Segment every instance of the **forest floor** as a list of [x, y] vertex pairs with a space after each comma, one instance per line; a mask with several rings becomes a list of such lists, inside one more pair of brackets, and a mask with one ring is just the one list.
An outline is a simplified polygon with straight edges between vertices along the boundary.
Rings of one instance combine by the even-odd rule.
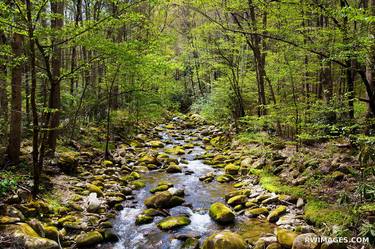
[[295, 146], [279, 139], [273, 139], [263, 134], [243, 134], [235, 136], [207, 123], [195, 115], [186, 116], [180, 115], [164, 123], [145, 128], [132, 139], [125, 141], [117, 136], [111, 160], [104, 160], [101, 146], [105, 139], [105, 129], [94, 127], [81, 130], [79, 142], [72, 142], [59, 146], [56, 158], [48, 160], [44, 172], [42, 192], [37, 200], [32, 200], [29, 189], [31, 183], [27, 164], [30, 160], [30, 146], [24, 143], [23, 152], [25, 164], [0, 172], [0, 179], [11, 179], [9, 186], [15, 185], [0, 204], [0, 248], [120, 248], [200, 248], [215, 248], [218, 238], [210, 235], [219, 233], [227, 248], [290, 248], [360, 248], [369, 244], [316, 244], [302, 245], [306, 235], [313, 236], [323, 235], [346, 237], [357, 236], [363, 223], [374, 221], [375, 203], [361, 203], [356, 193], [359, 186], [359, 164], [354, 151], [345, 140], [300, 147], [297, 152]]

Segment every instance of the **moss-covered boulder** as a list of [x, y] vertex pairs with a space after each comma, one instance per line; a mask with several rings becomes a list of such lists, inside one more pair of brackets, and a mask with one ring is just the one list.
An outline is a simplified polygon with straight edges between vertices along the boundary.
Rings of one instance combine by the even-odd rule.
[[92, 231], [90, 232], [78, 235], [75, 240], [77, 246], [81, 248], [84, 247], [94, 246], [102, 242], [103, 241], [103, 237], [100, 232], [96, 231]]
[[138, 160], [140, 164], [141, 163], [150, 164], [158, 165], [159, 163], [156, 156], [148, 154], [146, 155], [145, 155]]
[[185, 240], [181, 246], [181, 249], [199, 249], [200, 244], [198, 239], [194, 238], [189, 238]]
[[229, 182], [234, 180], [233, 176], [232, 175], [224, 174], [222, 175], [220, 175], [216, 177], [216, 181], [221, 182], [219, 183], [224, 183]]
[[232, 175], [237, 175], [240, 168], [240, 167], [233, 164], [229, 164], [227, 165], [226, 165], [224, 169], [227, 174]]
[[245, 215], [249, 217], [256, 217], [260, 215], [264, 215], [268, 214], [269, 210], [265, 207], [261, 207], [257, 208], [252, 208], [248, 209], [245, 211]]
[[[4, 232], [9, 233], [13, 235], [15, 239], [22, 241], [24, 243], [24, 247], [30, 249], [57, 249], [60, 247], [59, 246], [56, 241], [55, 241], [45, 238], [40, 237], [33, 229], [32, 227], [25, 223], [18, 223], [16, 224], [12, 224], [3, 226]], [[0, 229], [2, 229], [1, 225]]]
[[164, 146], [163, 142], [162, 142], [158, 140], [153, 140], [155, 141], [151, 141], [147, 143], [147, 145], [153, 148], [163, 148]]
[[277, 239], [278, 243], [282, 245], [283, 247], [290, 248], [293, 246], [293, 243], [296, 238], [299, 235], [296, 232], [284, 229], [278, 229], [276, 233], [277, 237]]
[[319, 236], [313, 233], [305, 233], [307, 234], [302, 234], [297, 236], [294, 241], [293, 244], [292, 249], [316, 249], [320, 248], [320, 244], [318, 243], [319, 239]]
[[233, 211], [228, 207], [224, 204], [219, 202], [216, 202], [210, 206], [209, 213], [210, 217], [218, 223], [223, 224], [225, 224], [233, 222], [235, 218], [235, 215]]
[[164, 230], [169, 230], [180, 227], [188, 225], [192, 222], [191, 221], [188, 217], [184, 216], [173, 216], [165, 218], [164, 219], [160, 221], [157, 225], [159, 229]]
[[167, 173], [180, 173], [182, 172], [182, 168], [179, 166], [175, 164], [172, 164], [168, 166], [166, 170]]
[[145, 187], [146, 185], [143, 181], [139, 181], [140, 180], [136, 181], [132, 181], [130, 184], [130, 186], [133, 190], [137, 190]]
[[95, 193], [100, 197], [102, 197], [104, 195], [101, 189], [97, 186], [93, 184], [88, 183], [86, 186], [88, 191], [91, 193]]
[[146, 215], [142, 214], [141, 214], [137, 216], [136, 219], [135, 224], [137, 225], [148, 224], [153, 222], [153, 217], [151, 216]]
[[59, 240], [59, 233], [58, 229], [54, 226], [45, 226], [43, 227], [44, 229], [45, 237], [52, 240], [57, 241]]
[[203, 249], [246, 249], [247, 247], [245, 241], [238, 234], [227, 231], [222, 231], [222, 232], [209, 236], [204, 242], [202, 248]]
[[166, 208], [170, 206], [170, 201], [172, 197], [172, 195], [171, 193], [167, 191], [162, 191], [164, 192], [158, 192], [151, 196], [145, 199], [144, 204], [149, 208]]
[[150, 190], [150, 193], [154, 193], [168, 190], [170, 187], [167, 185], [160, 185]]
[[267, 218], [267, 220], [271, 222], [275, 222], [278, 221], [278, 220], [281, 216], [282, 215], [286, 213], [287, 207], [283, 205], [281, 205], [279, 206], [275, 209], [271, 211]]
[[57, 163], [59, 167], [64, 173], [69, 174], [73, 174], [77, 173], [77, 171], [79, 163], [79, 159], [80, 153], [72, 151], [66, 151], [68, 152], [63, 152], [58, 154], [58, 158]]
[[238, 195], [233, 197], [232, 197], [227, 201], [228, 205], [233, 206], [234, 206], [246, 203], [247, 197], [246, 195]]

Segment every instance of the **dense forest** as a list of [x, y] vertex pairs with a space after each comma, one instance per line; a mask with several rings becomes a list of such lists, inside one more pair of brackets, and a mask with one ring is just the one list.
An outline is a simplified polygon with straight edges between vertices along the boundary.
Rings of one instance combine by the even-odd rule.
[[[296, 249], [371, 248], [375, 240], [375, 0], [220, 0], [0, 0], [0, 248], [140, 248], [267, 249], [290, 248]], [[350, 239], [331, 242], [312, 240], [321, 236]]]

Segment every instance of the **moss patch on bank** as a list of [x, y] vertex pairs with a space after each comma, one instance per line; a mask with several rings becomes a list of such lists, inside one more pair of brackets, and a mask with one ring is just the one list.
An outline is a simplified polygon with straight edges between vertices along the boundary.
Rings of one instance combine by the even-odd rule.
[[335, 204], [332, 204], [318, 199], [306, 191], [306, 188], [299, 186], [291, 186], [282, 184], [279, 177], [274, 175], [270, 173], [265, 170], [251, 169], [250, 173], [259, 177], [259, 182], [262, 187], [268, 191], [280, 194], [285, 194], [289, 195], [293, 197], [301, 197], [308, 200], [305, 207], [305, 213], [304, 218], [317, 226], [321, 226], [325, 224], [330, 225], [336, 224], [337, 225], [343, 225], [350, 224], [354, 219], [353, 214], [351, 214], [348, 208], [343, 208], [339, 207]]

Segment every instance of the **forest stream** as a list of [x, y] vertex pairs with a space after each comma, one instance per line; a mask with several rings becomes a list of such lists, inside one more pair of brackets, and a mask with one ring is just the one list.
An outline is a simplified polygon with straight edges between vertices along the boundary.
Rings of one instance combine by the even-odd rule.
[[[179, 248], [194, 248], [206, 238], [213, 233], [226, 229], [239, 233], [251, 243], [255, 243], [260, 237], [267, 236], [271, 239], [273, 233], [276, 226], [265, 219], [264, 214], [260, 214], [259, 219], [255, 218], [258, 214], [250, 215], [241, 210], [236, 216], [235, 222], [226, 226], [218, 224], [209, 215], [209, 206], [216, 202], [225, 202], [224, 196], [229, 193], [233, 193], [249, 188], [248, 199], [262, 199], [265, 207], [273, 208], [278, 201], [278, 195], [267, 193], [257, 184], [253, 185], [250, 179], [243, 181], [235, 188], [233, 182], [203, 181], [209, 176], [225, 176], [223, 170], [204, 163], [203, 159], [207, 152], [204, 148], [202, 129], [167, 129], [165, 125], [161, 125], [157, 128], [160, 140], [166, 147], [154, 149], [159, 155], [177, 148], [188, 148], [187, 154], [170, 156], [178, 161], [183, 171], [171, 174], [161, 169], [145, 173], [142, 177], [145, 187], [135, 192], [134, 199], [125, 201], [124, 208], [117, 216], [113, 223], [115, 232], [120, 237], [114, 248], [118, 249], [139, 248], [145, 249], [150, 248], [170, 249]], [[146, 198], [151, 197], [150, 190], [167, 183], [172, 187], [168, 191], [182, 191], [185, 201], [182, 205], [165, 210], [166, 215], [177, 216], [188, 216], [191, 224], [166, 231], [160, 230], [156, 225], [165, 217], [157, 215], [150, 224], [136, 225], [136, 219], [147, 208], [144, 203]], [[293, 204], [285, 201], [289, 205], [287, 208], [290, 215], [285, 217], [278, 225], [286, 227], [300, 225], [306, 225], [302, 220], [298, 219], [298, 214], [303, 214]], [[188, 238], [193, 238], [197, 240], [188, 245], [183, 243]], [[180, 121], [175, 119], [176, 124]]]

